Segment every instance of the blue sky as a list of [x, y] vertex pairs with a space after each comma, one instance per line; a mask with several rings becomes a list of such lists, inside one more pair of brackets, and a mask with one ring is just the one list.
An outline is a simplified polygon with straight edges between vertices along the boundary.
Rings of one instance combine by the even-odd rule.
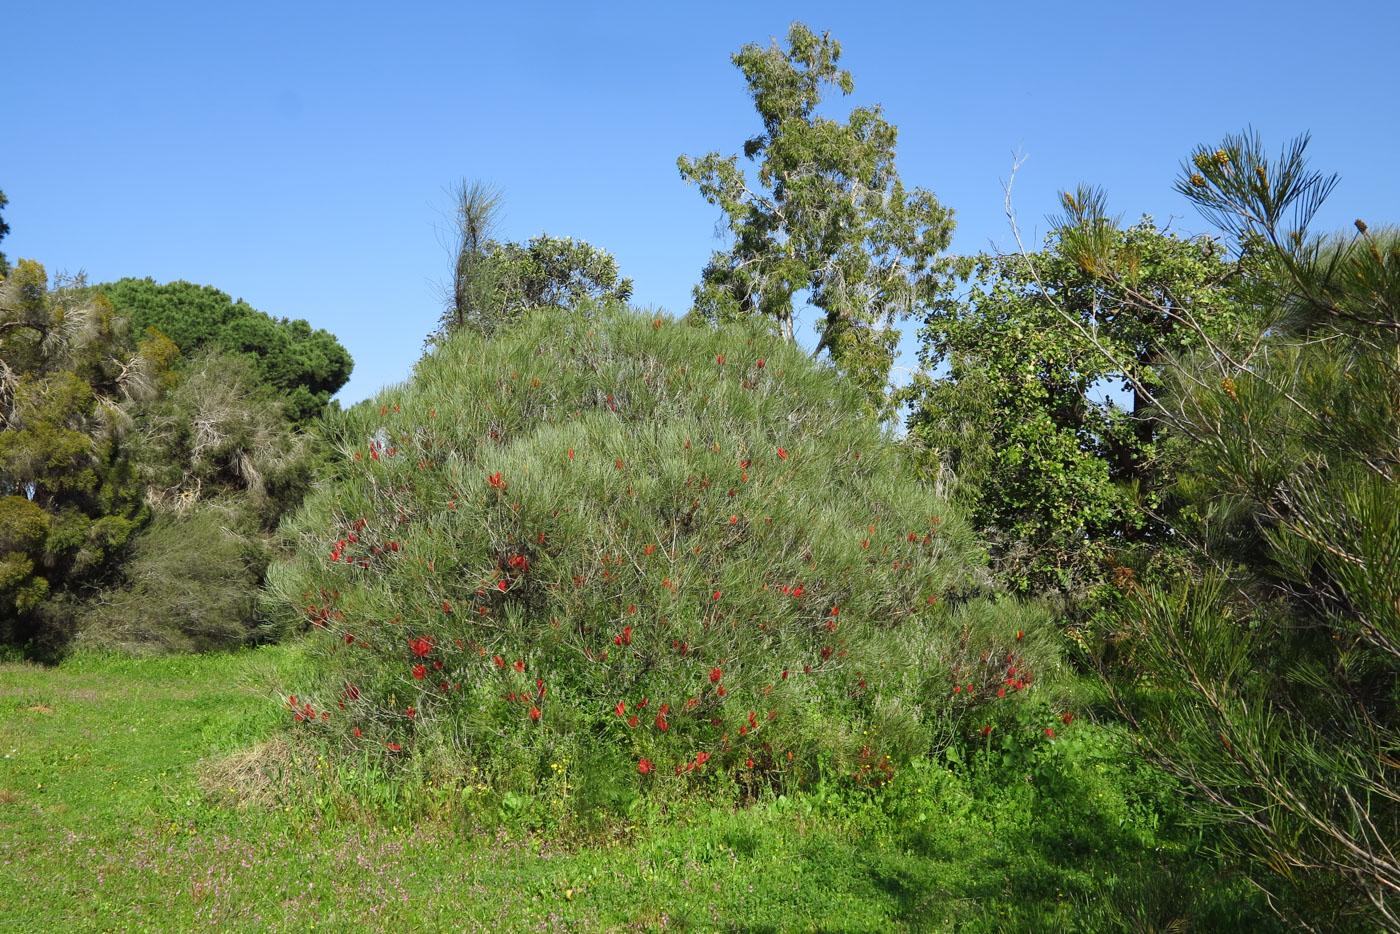
[[339, 397], [348, 405], [408, 376], [441, 309], [436, 287], [450, 265], [442, 241], [447, 186], [464, 177], [489, 181], [506, 192], [503, 236], [574, 235], [612, 252], [636, 283], [636, 303], [680, 314], [711, 250], [719, 214], [680, 180], [676, 156], [736, 151], [758, 124], [730, 55], [745, 43], [782, 38], [793, 19], [838, 38], [857, 89], [830, 110], [879, 102], [900, 130], [898, 165], [906, 184], [925, 186], [957, 211], [956, 253], [1011, 248], [1001, 190], [1018, 150], [1026, 159], [1015, 180], [1015, 204], [1027, 234], [1042, 232], [1059, 190], [1085, 181], [1107, 188], [1112, 209], [1131, 219], [1146, 212], [1184, 232], [1209, 229], [1171, 189], [1178, 164], [1193, 146], [1254, 125], [1272, 149], [1308, 129], [1314, 166], [1343, 176], [1317, 227], [1400, 222], [1400, 191], [1390, 174], [1400, 137], [1392, 58], [1400, 5], [1390, 2], [1266, 2], [738, 3], [323, 3], [78, 3], [50, 0], [6, 9], [3, 47], [9, 104], [0, 145], [0, 188], [8, 195], [6, 253], [100, 281], [130, 276], [211, 284], [275, 316], [303, 318], [336, 334], [356, 358], [355, 374]]

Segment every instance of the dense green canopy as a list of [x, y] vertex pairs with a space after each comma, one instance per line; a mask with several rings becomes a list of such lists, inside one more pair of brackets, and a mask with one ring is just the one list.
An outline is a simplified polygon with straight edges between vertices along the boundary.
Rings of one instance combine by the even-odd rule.
[[151, 279], [128, 278], [96, 287], [110, 300], [117, 314], [129, 320], [136, 334], [151, 326], [172, 340], [186, 358], [207, 347], [250, 359], [257, 379], [280, 395], [289, 418], [300, 424], [318, 415], [349, 378], [353, 365], [349, 354], [333, 335], [322, 329], [313, 330], [305, 320], [276, 319], [213, 287], [177, 281], [162, 285]]

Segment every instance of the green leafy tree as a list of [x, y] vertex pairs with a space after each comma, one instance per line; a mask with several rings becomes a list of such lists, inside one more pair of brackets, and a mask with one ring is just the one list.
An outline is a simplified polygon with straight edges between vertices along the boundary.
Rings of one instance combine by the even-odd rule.
[[62, 283], [52, 290], [42, 265], [22, 259], [0, 286], [0, 437], [0, 493], [6, 504], [0, 521], [4, 569], [0, 608], [8, 616], [3, 637], [15, 641], [39, 640], [52, 646], [67, 636], [39, 619], [46, 595], [79, 587], [99, 578], [146, 516], [128, 442], [133, 411], [158, 393], [174, 356], [173, 345], [158, 338], [132, 343], [110, 304], [78, 283]]
[[[8, 276], [10, 269], [9, 263], [4, 253], [0, 251], [0, 277]], [[9, 233], [10, 229], [9, 225], [0, 216], [0, 241]], [[0, 210], [7, 206], [9, 202], [3, 191], [0, 189]]]
[[1125, 649], [1138, 664], [1110, 678], [1114, 698], [1138, 737], [1138, 748], [1189, 785], [1220, 846], [1250, 867], [1251, 877], [1281, 914], [1305, 930], [1400, 930], [1400, 705], [1400, 395], [1400, 233], [1371, 231], [1360, 221], [1354, 238], [1310, 239], [1306, 225], [1336, 180], [1307, 168], [1304, 136], [1270, 159], [1256, 134], [1249, 133], [1195, 151], [1177, 186], [1242, 244], [1260, 250], [1268, 273], [1257, 320], [1234, 335], [1205, 335], [1164, 367], [1158, 417], [1188, 443], [1174, 495], [1181, 500], [1175, 531], [1196, 555], [1193, 570], [1172, 583], [1129, 587]]
[[732, 59], [744, 73], [763, 131], [743, 144], [743, 157], [757, 163], [756, 178], [748, 179], [735, 156], [712, 152], [700, 158], [680, 157], [677, 165], [688, 183], [696, 183], [707, 201], [722, 208], [733, 242], [730, 248], [713, 255], [694, 294], [695, 313], [715, 322], [758, 316], [793, 341], [796, 297], [804, 291], [817, 312], [819, 340], [813, 356], [826, 352], [841, 371], [861, 385], [875, 408], [887, 413], [884, 392], [899, 335], [891, 325], [948, 288], [948, 261], [938, 255], [949, 245], [953, 228], [952, 213], [924, 188], [906, 189], [895, 167], [896, 130], [877, 107], [856, 108], [844, 124], [817, 114], [824, 89], [835, 88], [848, 95], [854, 88], [850, 73], [837, 67], [842, 47], [826, 33], [818, 36], [799, 22], [789, 29], [787, 48], [745, 45]]
[[444, 335], [467, 325], [490, 334], [517, 321], [528, 310], [545, 307], [570, 308], [585, 300], [626, 302], [632, 297], [633, 280], [621, 277], [615, 257], [581, 240], [541, 235], [522, 244], [493, 238], [502, 199], [500, 193], [483, 185], [464, 181], [454, 190], [456, 234], [453, 275], [439, 334]]
[[931, 305], [921, 332], [923, 372], [901, 396], [913, 404], [909, 433], [929, 471], [951, 473], [976, 522], [991, 534], [1002, 575], [1021, 590], [1057, 590], [1081, 597], [1107, 577], [1113, 556], [1136, 544], [1163, 542], [1164, 527], [1152, 517], [1162, 508], [1164, 434], [1150, 416], [1149, 400], [1160, 387], [1159, 368], [1167, 356], [1236, 326], [1240, 312], [1240, 267], [1211, 238], [1183, 238], [1159, 230], [1147, 219], [1125, 230], [1104, 214], [1102, 193], [1083, 189], [1061, 195], [1066, 214], [1056, 219], [1042, 251], [1033, 254], [977, 257], [966, 294]]
[[302, 426], [322, 413], [332, 396], [347, 382], [353, 366], [350, 355], [334, 336], [322, 329], [312, 329], [305, 320], [275, 319], [213, 287], [178, 281], [162, 285], [151, 279], [128, 278], [95, 287], [112, 302], [116, 314], [127, 319], [138, 334], [151, 327], [174, 342], [184, 357], [193, 357], [206, 348], [244, 357], [253, 367], [259, 382], [276, 389], [288, 418]]
[[269, 570], [269, 602], [287, 630], [311, 629], [320, 672], [314, 681], [290, 686], [299, 728], [325, 730], [347, 748], [367, 747], [425, 763], [449, 754], [451, 774], [490, 773], [500, 790], [528, 790], [567, 755], [580, 802], [624, 801], [644, 788], [664, 793], [678, 774], [727, 772], [741, 788], [814, 779], [823, 765], [877, 782], [915, 756], [944, 749], [969, 715], [995, 704], [1007, 665], [1022, 665], [1048, 683], [1057, 669], [1053, 633], [1043, 620], [985, 600], [948, 601], [975, 594], [981, 554], [955, 509], [916, 479], [864, 408], [860, 389], [751, 323], [699, 329], [604, 307], [533, 314], [493, 338], [465, 328], [420, 362], [412, 380], [345, 414], [337, 424], [337, 463], [286, 530], [296, 554]]

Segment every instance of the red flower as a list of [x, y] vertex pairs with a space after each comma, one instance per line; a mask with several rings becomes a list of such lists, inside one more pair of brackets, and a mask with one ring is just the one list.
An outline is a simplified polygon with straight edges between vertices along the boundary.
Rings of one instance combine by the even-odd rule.
[[832, 653], [832, 648], [828, 646], [822, 648], [821, 655], [823, 660], [829, 660]]
[[522, 659], [517, 659], [514, 663], [514, 669], [518, 672], [524, 672], [525, 668], [524, 663]]
[[781, 674], [781, 680], [787, 680], [789, 676], [789, 671], [786, 669], [784, 669]]
[[643, 550], [645, 555], [649, 556], [653, 554], [655, 550], [655, 544], [647, 544]]
[[418, 637], [410, 640], [411, 649], [416, 656], [422, 657], [430, 654], [433, 648], [433, 639], [430, 637]]
[[626, 706], [624, 701], [619, 701], [613, 709], [613, 712], [620, 717], [625, 715], [626, 711]]
[[718, 696], [722, 697], [721, 698], [726, 696], [726, 688], [722, 685], [720, 685], [717, 690]]
[[399, 752], [401, 748], [400, 744], [390, 742], [386, 744], [388, 749], [393, 752]]
[[715, 590], [712, 596], [712, 600], [716, 601], [720, 599], [722, 592], [719, 590]]
[[504, 668], [505, 664], [503, 657], [498, 654], [493, 656], [493, 660], [497, 667]]
[[417, 712], [415, 707], [409, 707], [406, 711], [406, 716], [410, 719], [415, 718]]
[[353, 734], [356, 738], [360, 738], [361, 732], [359, 728], [355, 727], [353, 730]]
[[721, 365], [724, 363], [724, 358], [722, 354], [718, 354], [717, 357], [717, 363]]
[[709, 674], [709, 679], [712, 684], [720, 681], [722, 677], [722, 668], [713, 668]]
[[787, 460], [788, 454], [781, 446], [777, 450], [778, 457], [783, 460]]
[[1021, 641], [1023, 639], [1024, 633], [1023, 631], [1017, 631], [1016, 638], [1017, 641]]
[[497, 589], [501, 592], [506, 592], [509, 588], [509, 582], [504, 579], [497, 581]]
[[1055, 736], [1054, 730], [1050, 728], [1045, 728], [1044, 732], [1048, 737], [1053, 739]]
[[985, 739], [988, 736], [992, 728], [992, 725], [987, 725], [982, 728], [982, 735]]
[[752, 758], [748, 758], [746, 761], [746, 766], [749, 770], [754, 768], [754, 762]]
[[765, 360], [761, 358], [757, 360], [756, 366], [761, 369], [765, 367]]
[[500, 471], [498, 471], [487, 478], [488, 484], [497, 489], [503, 491], [507, 488], [508, 484], [501, 476]]
[[697, 754], [695, 761], [697, 766], [702, 766], [707, 762], [710, 757], [709, 753], [702, 751]]
[[423, 680], [426, 673], [426, 666], [420, 664], [413, 667], [413, 677], [418, 680]]
[[955, 685], [953, 689], [953, 694], [957, 694], [961, 692], [961, 687], [956, 685]]
[[621, 459], [617, 459], [615, 463], [616, 465], [616, 469], [621, 470], [623, 469], [623, 462]]
[[635, 715], [629, 717], [627, 723], [630, 728], [635, 728], [639, 722], [639, 718]]
[[1071, 724], [1074, 719], [1074, 717], [1072, 713], [1067, 712], [1062, 715], [1061, 719], [1063, 724], [1067, 725]]
[[657, 728], [664, 732], [668, 729], [668, 724], [663, 715], [658, 714], [658, 715], [655, 719], [655, 724]]
[[449, 690], [449, 685], [444, 682], [439, 685], [441, 691], [446, 692]]
[[1006, 692], [1004, 687], [999, 687], [997, 693], [997, 697], [1004, 697]]
[[541, 714], [539, 707], [532, 706], [530, 708], [529, 714], [532, 721], [539, 721]]
[[833, 606], [829, 614], [834, 617], [839, 615], [840, 610], [840, 606]]
[[574, 449], [570, 448], [568, 450], [568, 458], [573, 459], [574, 457]]
[[654, 771], [654, 765], [648, 758], [641, 758], [638, 765], [638, 771], [642, 774], [648, 774]]

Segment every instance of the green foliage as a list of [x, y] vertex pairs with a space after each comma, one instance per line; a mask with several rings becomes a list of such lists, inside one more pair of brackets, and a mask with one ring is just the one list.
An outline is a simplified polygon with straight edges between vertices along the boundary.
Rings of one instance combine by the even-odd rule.
[[948, 262], [937, 255], [949, 245], [953, 227], [952, 214], [925, 188], [905, 189], [894, 165], [897, 129], [884, 120], [880, 107], [854, 109], [844, 125], [816, 114], [824, 89], [833, 87], [848, 95], [854, 89], [850, 73], [837, 67], [842, 47], [826, 33], [818, 36], [799, 22], [790, 27], [787, 48], [745, 45], [732, 59], [744, 74], [764, 131], [744, 143], [744, 157], [759, 162], [756, 181], [746, 178], [737, 157], [713, 152], [695, 160], [681, 155], [677, 164], [686, 182], [697, 184], [706, 201], [721, 208], [734, 241], [730, 249], [713, 254], [695, 291], [695, 313], [715, 322], [758, 316], [792, 341], [795, 294], [810, 289], [810, 303], [819, 311], [817, 356], [825, 350], [838, 367], [866, 391], [870, 405], [887, 414], [884, 391], [899, 334], [891, 323], [947, 290]]
[[1177, 186], [1246, 242], [1264, 242], [1273, 279], [1262, 324], [1232, 340], [1203, 343], [1165, 368], [1161, 417], [1190, 442], [1175, 495], [1181, 499], [1177, 532], [1195, 550], [1196, 571], [1171, 584], [1139, 589], [1124, 619], [1135, 636], [1125, 648], [1139, 667], [1113, 684], [1118, 702], [1149, 755], [1192, 787], [1205, 819], [1218, 830], [1221, 847], [1251, 864], [1251, 877], [1283, 915], [1317, 929], [1400, 930], [1400, 871], [1391, 848], [1400, 835], [1400, 719], [1400, 522], [1399, 447], [1400, 235], [1369, 233], [1363, 222], [1352, 240], [1308, 240], [1304, 226], [1333, 181], [1306, 168], [1303, 137], [1270, 162], [1254, 135], [1197, 150]]
[[233, 647], [252, 640], [259, 620], [255, 598], [273, 549], [272, 535], [282, 514], [299, 504], [312, 479], [312, 445], [283, 419], [280, 403], [244, 358], [205, 354], [188, 365], [176, 387], [146, 406], [133, 441], [135, 469], [157, 518], [133, 538], [124, 560], [104, 587], [86, 601], [73, 623], [77, 647], [99, 646], [135, 652], [198, 651]]
[[[8, 260], [3, 252], [0, 252], [0, 277], [8, 276], [10, 269]], [[9, 225], [0, 216], [0, 241], [11, 231]], [[0, 192], [0, 211], [10, 202], [1, 189]]]
[[[337, 426], [338, 463], [287, 530], [295, 538], [296, 558], [269, 570], [270, 601], [288, 629], [311, 626], [324, 671], [314, 684], [294, 686], [296, 714], [348, 747], [444, 752], [459, 774], [471, 765], [532, 787], [565, 752], [593, 763], [598, 773], [635, 782], [643, 758], [658, 768], [645, 782], [662, 787], [677, 771], [734, 773], [746, 787], [809, 780], [825, 755], [833, 769], [896, 766], [946, 745], [967, 713], [995, 700], [995, 661], [1018, 647], [1017, 633], [1045, 623], [1010, 606], [947, 608], [949, 595], [975, 592], [980, 557], [966, 527], [946, 502], [917, 484], [888, 438], [861, 411], [861, 394], [788, 344], [740, 326], [695, 329], [610, 308], [534, 314], [491, 340], [464, 330], [421, 362], [411, 382], [349, 412]], [[1039, 684], [1054, 681], [1059, 664], [1054, 644], [1036, 639], [1022, 645]]]
[[0, 609], [6, 617], [0, 635], [5, 641], [61, 642], [62, 636], [37, 623], [37, 614], [48, 595], [98, 579], [146, 516], [126, 443], [132, 409], [160, 381], [166, 361], [151, 343], [133, 348], [107, 302], [86, 297], [79, 282], [50, 290], [42, 265], [22, 259], [0, 286], [0, 451], [0, 495], [6, 497], [4, 571], [0, 583]]
[[[1164, 446], [1169, 436], [1149, 418], [1150, 402], [1161, 387], [1158, 371], [1166, 356], [1233, 330], [1240, 323], [1239, 268], [1208, 238], [1185, 239], [1160, 231], [1147, 219], [1125, 230], [1103, 215], [1101, 194], [1085, 190], [1061, 196], [1067, 211], [1038, 254], [977, 257], [966, 295], [934, 305], [925, 320], [920, 355], [925, 372], [902, 396], [914, 405], [908, 427], [928, 471], [951, 473], [978, 526], [990, 530], [999, 573], [1019, 590], [1058, 590], [1082, 600], [1107, 578], [1128, 549], [1167, 541], [1158, 513], [1162, 506]], [[1106, 397], [1110, 391], [1132, 394], [1130, 407]]]
[[719, 780], [696, 783], [694, 796], [668, 806], [640, 797], [625, 819], [599, 828], [554, 821], [576, 804], [571, 786], [581, 762], [556, 760], [564, 773], [537, 794], [498, 794], [479, 773], [458, 788], [409, 783], [368, 758], [348, 762], [300, 736], [285, 736], [268, 692], [311, 668], [302, 647], [266, 647], [255, 651], [155, 659], [78, 652], [56, 667], [0, 664], [0, 820], [10, 855], [0, 867], [0, 927], [69, 932], [139, 929], [158, 917], [161, 931], [205, 929], [212, 918], [229, 931], [498, 930], [565, 929], [582, 932], [665, 930], [989, 932], [1274, 932], [1259, 898], [1213, 859], [1191, 850], [1175, 785], [1135, 761], [1111, 733], [1080, 720], [1065, 726], [1056, 711], [1024, 705], [1026, 733], [1015, 765], [1001, 765], [1001, 745], [986, 744], [953, 769], [921, 760], [875, 790], [828, 775], [806, 793], [765, 795], [738, 811]]
[[128, 278], [96, 287], [112, 304], [114, 310], [140, 334], [151, 328], [173, 341], [186, 358], [206, 348], [245, 358], [253, 367], [259, 382], [275, 389], [281, 397], [288, 418], [302, 426], [322, 413], [331, 397], [347, 382], [353, 365], [349, 354], [329, 331], [312, 329], [305, 320], [275, 319], [210, 286], [198, 286], [181, 280], [161, 285], [150, 279]]
[[614, 256], [585, 242], [542, 235], [523, 244], [497, 241], [492, 236], [502, 198], [499, 192], [483, 185], [463, 181], [453, 192], [455, 203], [456, 238], [453, 276], [446, 309], [442, 317], [439, 338], [467, 325], [489, 335], [516, 322], [527, 311], [542, 307], [571, 308], [586, 300], [601, 302], [626, 302], [632, 295], [633, 280], [621, 277]]

